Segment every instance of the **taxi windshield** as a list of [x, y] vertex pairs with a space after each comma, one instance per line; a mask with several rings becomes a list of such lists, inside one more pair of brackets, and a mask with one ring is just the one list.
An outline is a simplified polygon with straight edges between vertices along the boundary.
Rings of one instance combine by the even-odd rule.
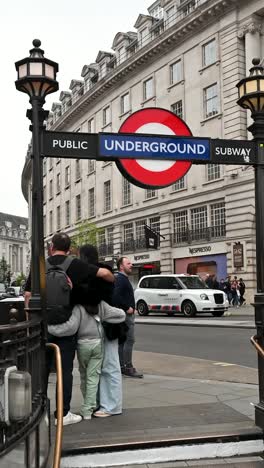
[[184, 277], [178, 277], [178, 279], [182, 284], [183, 282], [184, 287], [188, 289], [205, 289], [209, 288], [207, 286], [200, 277], [196, 276], [188, 276]]

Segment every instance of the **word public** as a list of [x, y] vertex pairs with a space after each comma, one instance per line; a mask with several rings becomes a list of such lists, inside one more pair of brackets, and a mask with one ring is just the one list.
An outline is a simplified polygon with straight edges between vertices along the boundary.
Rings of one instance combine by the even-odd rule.
[[66, 140], [54, 139], [52, 141], [52, 146], [53, 148], [68, 149], [73, 149], [80, 150], [80, 149], [84, 150], [88, 149], [88, 141], [84, 141], [70, 140], [71, 139]]

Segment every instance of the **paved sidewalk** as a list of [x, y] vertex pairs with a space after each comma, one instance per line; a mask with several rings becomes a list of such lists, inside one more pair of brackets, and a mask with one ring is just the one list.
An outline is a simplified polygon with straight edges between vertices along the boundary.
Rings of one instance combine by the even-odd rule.
[[[229, 441], [235, 435], [254, 440], [262, 437], [262, 432], [254, 425], [254, 404], [258, 402], [257, 370], [235, 365], [225, 367], [214, 366], [212, 361], [179, 357], [152, 353], [135, 352], [135, 360], [137, 367], [143, 370], [145, 374], [144, 379], [123, 378], [124, 400], [124, 410], [122, 415], [112, 417], [104, 419], [95, 419], [64, 428], [63, 445], [63, 451], [65, 455], [75, 453], [81, 449], [92, 452], [102, 450], [106, 445], [110, 448], [119, 445], [125, 450], [132, 446], [139, 446], [147, 442], [151, 445], [159, 440], [168, 443], [180, 443], [184, 444], [201, 443], [201, 437], [208, 442], [226, 437]], [[72, 404], [72, 411], [78, 413], [82, 399], [79, 388], [79, 376], [78, 369], [74, 368], [74, 384]], [[55, 375], [51, 375], [50, 392], [52, 399], [52, 411], [54, 406]], [[182, 460], [181, 465], [169, 465], [172, 466], [187, 466]]]

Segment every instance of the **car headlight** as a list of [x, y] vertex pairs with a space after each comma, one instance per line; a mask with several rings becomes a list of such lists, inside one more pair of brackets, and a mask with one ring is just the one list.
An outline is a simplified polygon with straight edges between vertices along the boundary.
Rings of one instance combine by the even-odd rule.
[[200, 298], [203, 300], [209, 300], [208, 296], [207, 295], [203, 293], [203, 294], [200, 295]]

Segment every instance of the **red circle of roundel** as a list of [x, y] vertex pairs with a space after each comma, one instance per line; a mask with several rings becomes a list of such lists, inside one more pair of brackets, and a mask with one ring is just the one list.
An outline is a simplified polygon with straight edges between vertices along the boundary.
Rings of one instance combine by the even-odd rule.
[[[152, 171], [141, 166], [136, 159], [119, 159], [116, 163], [118, 168], [123, 175], [134, 184], [143, 188], [147, 187], [160, 188], [165, 187], [174, 183], [185, 175], [191, 167], [192, 163], [183, 161], [176, 161], [169, 169], [158, 171]], [[186, 123], [180, 118], [173, 113], [167, 110], [159, 108], [147, 108], [135, 112], [124, 121], [119, 130], [119, 133], [135, 133], [142, 125], [154, 123], [152, 124], [160, 123], [172, 130], [175, 135], [182, 136], [191, 136], [192, 134]]]

